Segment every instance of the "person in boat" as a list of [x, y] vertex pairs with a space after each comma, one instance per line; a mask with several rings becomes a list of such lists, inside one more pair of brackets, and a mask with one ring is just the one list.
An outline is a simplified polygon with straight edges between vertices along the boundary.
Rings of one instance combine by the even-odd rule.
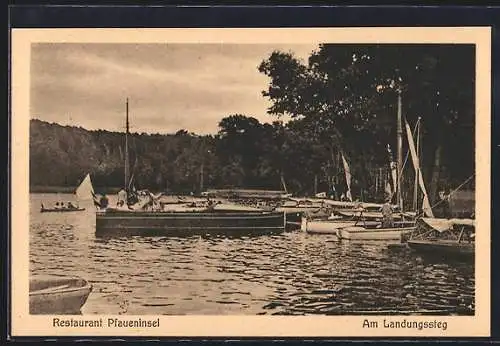
[[449, 191], [444, 190], [439, 192], [440, 202], [442, 205], [442, 216], [447, 219], [451, 218], [450, 200], [450, 196]]
[[382, 216], [382, 227], [385, 228], [389, 228], [393, 226], [393, 210], [391, 204], [391, 199], [387, 198], [385, 202], [382, 206], [381, 208]]
[[102, 209], [106, 209], [108, 207], [109, 201], [105, 193], [104, 192], [99, 202], [100, 208]]
[[118, 192], [117, 205], [118, 207], [122, 207], [126, 205], [128, 200], [127, 193], [125, 190], [126, 189], [122, 189]]
[[70, 209], [76, 209], [76, 207], [71, 203], [73, 202], [68, 202], [67, 204], [67, 208]]
[[139, 198], [138, 193], [135, 189], [134, 187], [127, 196], [126, 203], [129, 206], [133, 205], [139, 202]]

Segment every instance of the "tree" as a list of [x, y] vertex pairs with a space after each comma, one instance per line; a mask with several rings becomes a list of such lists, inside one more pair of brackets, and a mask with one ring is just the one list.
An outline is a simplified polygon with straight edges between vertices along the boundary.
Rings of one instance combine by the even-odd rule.
[[[316, 150], [348, 152], [356, 163], [351, 168], [354, 174], [362, 179], [361, 185], [369, 185], [366, 168], [386, 161], [385, 147], [389, 143], [395, 148], [396, 131], [396, 102], [398, 89], [403, 93], [404, 113], [409, 122], [413, 124], [421, 116], [425, 127], [423, 138], [425, 144], [423, 154], [425, 167], [429, 167], [427, 177], [432, 176], [431, 191], [435, 193], [439, 180], [439, 174], [443, 167], [459, 167], [460, 160], [451, 154], [453, 146], [448, 145], [450, 138], [456, 138], [457, 130], [463, 137], [461, 151], [468, 159], [465, 174], [473, 172], [473, 156], [474, 78], [474, 46], [466, 45], [333, 45], [324, 44], [310, 56], [308, 66], [302, 65], [290, 53], [274, 52], [259, 65], [258, 70], [270, 78], [269, 88], [262, 93], [273, 102], [268, 112], [278, 117], [289, 116], [293, 119], [289, 124], [298, 123], [303, 136], [310, 139], [310, 146], [317, 146]], [[321, 169], [325, 171], [335, 164], [333, 160]], [[447, 152], [448, 160], [442, 160], [443, 152]], [[457, 172], [455, 179], [464, 175]]]

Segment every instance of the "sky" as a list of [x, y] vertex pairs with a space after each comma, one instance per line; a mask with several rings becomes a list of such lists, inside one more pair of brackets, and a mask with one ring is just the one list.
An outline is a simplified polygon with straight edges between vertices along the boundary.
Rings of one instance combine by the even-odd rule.
[[257, 70], [258, 65], [275, 50], [291, 52], [305, 63], [311, 52], [317, 49], [318, 45], [208, 44], [98, 44], [38, 43], [32, 45], [31, 58], [30, 114], [32, 118], [67, 125], [80, 126], [89, 130], [104, 129], [111, 131], [124, 131], [126, 99], [128, 99], [131, 132], [162, 133], [174, 133], [181, 129], [200, 134], [215, 134], [218, 130], [218, 122], [223, 118], [232, 114], [241, 114], [254, 117], [263, 122], [270, 122], [277, 119], [267, 114], [267, 109], [272, 103], [260, 93], [269, 86], [269, 78]]

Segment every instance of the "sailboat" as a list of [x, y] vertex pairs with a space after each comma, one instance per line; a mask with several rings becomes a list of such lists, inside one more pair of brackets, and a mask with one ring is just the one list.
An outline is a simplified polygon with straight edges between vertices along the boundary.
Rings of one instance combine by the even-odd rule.
[[46, 207], [42, 202], [40, 212], [44, 213], [49, 212], [72, 212], [83, 211], [86, 209], [79, 206], [79, 203], [88, 199], [91, 199], [93, 194], [93, 189], [90, 174], [87, 174], [75, 191], [77, 202], [76, 206], [71, 202], [63, 203], [65, 202], [56, 202], [55, 206], [51, 207]]
[[[338, 230], [337, 235], [340, 239], [380, 240], [396, 240], [401, 241], [403, 237], [409, 234], [415, 230], [415, 220], [407, 221], [403, 220], [394, 223], [392, 227], [384, 227], [380, 224], [373, 227], [371, 225], [367, 227], [360, 226], [346, 227]], [[416, 150], [412, 132], [406, 120], [405, 125], [409, 147], [416, 175], [416, 180], [423, 194], [423, 204], [422, 208], [424, 215], [432, 218], [433, 216], [420, 167], [418, 155]], [[398, 122], [397, 126], [398, 144], [397, 185], [396, 183], [397, 193], [397, 199], [399, 210], [403, 212], [403, 203], [401, 187], [402, 167], [402, 137], [403, 131], [402, 127], [401, 104], [401, 94], [398, 92]]]
[[[102, 208], [96, 212], [96, 236], [128, 236], [171, 235], [176, 236], [196, 234], [200, 235], [213, 234], [255, 234], [285, 232], [286, 218], [286, 213], [274, 211], [252, 210], [245, 208], [238, 210], [223, 208], [219, 205], [212, 203], [201, 209], [185, 208], [151, 210], [146, 206], [155, 204], [153, 195], [149, 192], [142, 194], [138, 194], [139, 201], [133, 205], [128, 205], [124, 207], [110, 207]], [[125, 173], [124, 190], [129, 197], [134, 192], [130, 188], [128, 147], [129, 125], [129, 104], [127, 98], [126, 107], [125, 158]]]
[[[337, 234], [339, 229], [360, 224], [366, 227], [375, 227], [380, 224], [382, 217], [380, 210], [383, 204], [360, 202], [353, 202], [351, 191], [351, 175], [349, 165], [343, 152], [341, 156], [346, 177], [347, 190], [345, 194], [348, 201], [341, 201], [323, 200], [325, 205], [333, 211], [328, 218], [322, 218], [310, 217], [307, 215], [302, 216], [301, 229], [309, 233], [322, 234]], [[401, 215], [396, 214], [394, 219], [402, 219]]]

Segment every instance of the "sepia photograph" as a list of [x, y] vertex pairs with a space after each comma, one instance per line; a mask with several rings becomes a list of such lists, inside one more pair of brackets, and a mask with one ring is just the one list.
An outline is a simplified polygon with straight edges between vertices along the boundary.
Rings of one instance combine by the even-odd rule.
[[[478, 320], [489, 317], [489, 223], [489, 75], [480, 72], [479, 59], [489, 59], [489, 30], [479, 29], [459, 32], [451, 28], [436, 29], [436, 35], [422, 29], [390, 30], [362, 29], [374, 35], [370, 41], [352, 30], [270, 30], [265, 39], [254, 30], [186, 30], [186, 37], [176, 36], [172, 29], [150, 36], [145, 29], [129, 36], [119, 31], [84, 30], [94, 35], [66, 34], [63, 30], [19, 32], [19, 52], [28, 52], [13, 70], [13, 131], [22, 131], [13, 140], [13, 176], [23, 187], [13, 191], [13, 207], [22, 226], [12, 232], [13, 252], [22, 259], [13, 260], [12, 289], [17, 285], [15, 307], [23, 312], [17, 319], [34, 318], [53, 334], [80, 335], [85, 330], [95, 334], [154, 330], [157, 335], [172, 327], [162, 319], [191, 317], [214, 323], [222, 316], [233, 325], [246, 316], [264, 325], [288, 316], [323, 320], [311, 333], [342, 335], [342, 324], [332, 327], [343, 317], [355, 318], [348, 328], [370, 334], [466, 333], [454, 321], [469, 321], [472, 334], [485, 333]], [[248, 326], [245, 332], [256, 336], [264, 329]], [[487, 277], [477, 275], [483, 265]]]

